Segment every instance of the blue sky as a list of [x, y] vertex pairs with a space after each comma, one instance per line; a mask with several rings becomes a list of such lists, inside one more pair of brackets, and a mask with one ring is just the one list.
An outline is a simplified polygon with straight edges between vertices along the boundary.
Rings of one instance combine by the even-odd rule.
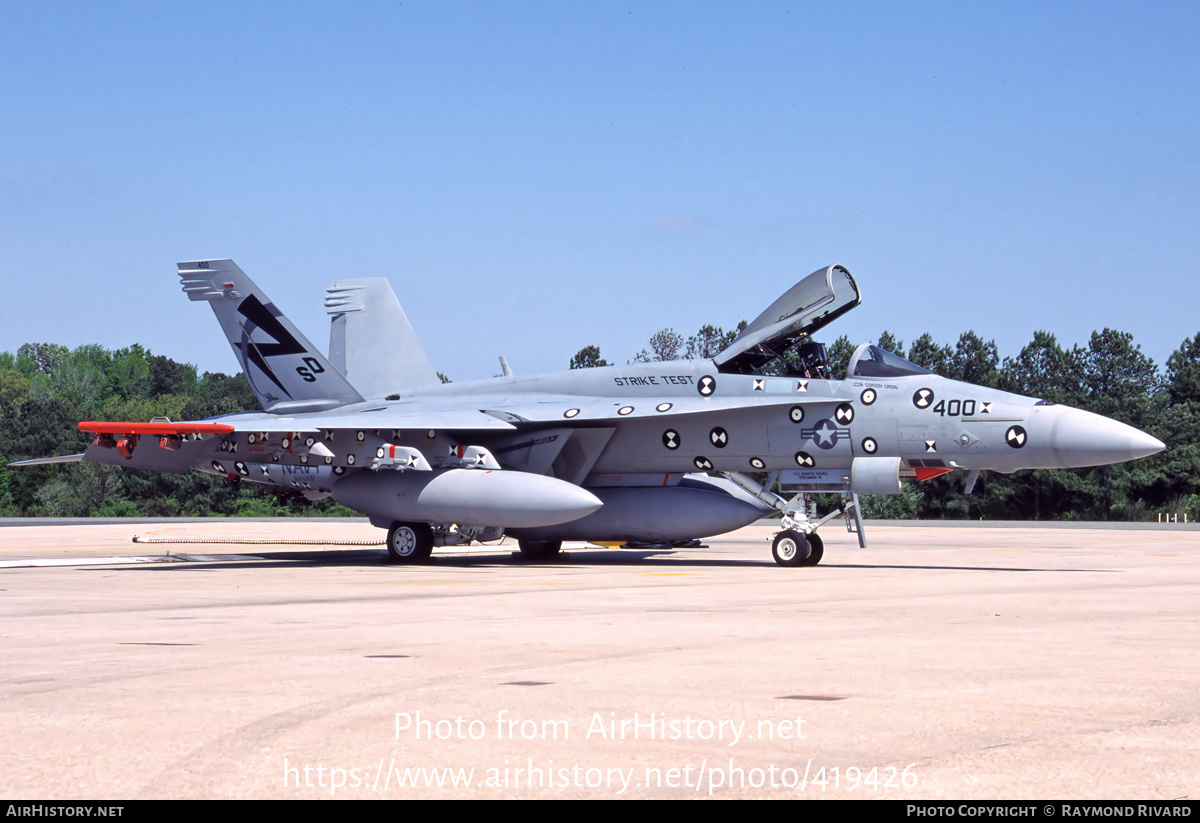
[[0, 247], [6, 290], [0, 351], [34, 340], [119, 347], [135, 343], [206, 370], [235, 371], [236, 363], [207, 307], [188, 303], [174, 273], [176, 261], [231, 256], [317, 344], [328, 342], [323, 290], [335, 277], [388, 276], [438, 369], [458, 380], [494, 375], [501, 353], [519, 374], [558, 370], [584, 345], [597, 344], [610, 362], [630, 360], [660, 327], [691, 333], [706, 322], [728, 327], [752, 318], [801, 276], [835, 261], [848, 266], [863, 287], [864, 304], [825, 331], [861, 342], [887, 328], [906, 342], [926, 331], [945, 343], [971, 328], [1012, 356], [1042, 328], [1069, 347], [1105, 325], [1128, 332], [1158, 364], [1200, 328], [1194, 305], [1200, 210], [1200, 7], [1194, 3], [659, 3], [555, 2], [22, 3], [4, 3], [0, 39]]

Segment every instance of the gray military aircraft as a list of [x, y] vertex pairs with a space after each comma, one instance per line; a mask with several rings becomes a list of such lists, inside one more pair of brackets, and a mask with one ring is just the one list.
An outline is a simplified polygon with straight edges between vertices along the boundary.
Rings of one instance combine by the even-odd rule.
[[[1135, 459], [1162, 451], [1164, 443], [1128, 425], [1081, 410], [942, 378], [872, 344], [856, 349], [844, 379], [836, 379], [812, 334], [860, 303], [860, 287], [840, 264], [820, 269], [788, 290], [712, 360], [640, 363], [533, 376], [515, 376], [501, 357], [502, 376], [477, 382], [442, 384], [385, 279], [337, 280], [325, 300], [332, 318], [329, 357], [314, 347], [230, 259], [179, 263], [183, 289], [191, 300], [210, 303], [263, 409], [190, 422], [80, 422], [95, 438], [84, 454], [22, 461], [18, 465], [77, 460], [178, 473], [194, 470], [311, 499], [330, 496], [388, 530], [387, 551], [397, 561], [423, 561], [434, 548], [515, 537], [524, 556], [543, 559], [558, 553], [564, 540], [678, 544], [740, 528], [768, 514], [783, 513], [772, 555], [781, 566], [816, 565], [824, 554], [817, 528], [839, 515], [865, 546], [857, 495], [898, 493], [902, 477], [925, 479], [955, 470], [968, 471], [967, 493], [981, 470], [1087, 467]], [[843, 507], [819, 519], [808, 499], [813, 491], [842, 494]], [[783, 375], [759, 374], [764, 366], [791, 349], [799, 363]]]

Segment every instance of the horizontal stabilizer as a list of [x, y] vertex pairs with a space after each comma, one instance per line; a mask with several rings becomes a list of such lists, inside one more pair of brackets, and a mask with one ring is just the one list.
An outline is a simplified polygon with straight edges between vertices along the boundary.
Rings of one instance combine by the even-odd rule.
[[82, 461], [85, 455], [81, 454], [66, 455], [42, 458], [38, 458], [12, 462], [7, 465], [14, 467], [70, 463]]

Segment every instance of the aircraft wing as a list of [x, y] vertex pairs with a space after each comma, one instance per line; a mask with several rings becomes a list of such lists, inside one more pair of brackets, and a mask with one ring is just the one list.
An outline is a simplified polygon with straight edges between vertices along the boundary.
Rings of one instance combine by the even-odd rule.
[[806, 380], [769, 380], [763, 390], [751, 394], [710, 397], [627, 397], [586, 395], [498, 396], [478, 396], [455, 401], [363, 404], [348, 409], [287, 415], [247, 412], [201, 421], [154, 420], [150, 422], [88, 421], [78, 424], [81, 430], [100, 435], [174, 436], [231, 434], [237, 432], [278, 433], [348, 430], [489, 431], [496, 433], [513, 430], [524, 424], [600, 423], [664, 415], [710, 414], [775, 404], [789, 406], [848, 402], [854, 398], [804, 391]]
[[225, 420], [241, 431], [310, 431], [344, 429], [449, 430], [511, 430], [513, 425], [476, 409], [453, 406], [422, 405], [409, 408], [402, 406], [381, 406], [347, 412], [284, 416], [251, 414]]
[[162, 421], [139, 422], [99, 421], [85, 421], [78, 424], [79, 430], [99, 434], [123, 434], [152, 435], [217, 434], [233, 433], [236, 427], [224, 424]]
[[362, 430], [408, 429], [413, 430], [510, 430], [514, 428], [511, 424], [478, 410], [458, 407], [441, 408], [425, 406], [409, 409], [392, 406], [381, 406], [348, 412], [301, 414], [287, 416], [253, 412], [222, 417], [219, 421], [154, 421], [150, 422], [88, 421], [79, 423], [80, 430], [99, 434], [177, 436], [187, 435], [228, 434], [236, 432], [308, 432], [357, 429]]

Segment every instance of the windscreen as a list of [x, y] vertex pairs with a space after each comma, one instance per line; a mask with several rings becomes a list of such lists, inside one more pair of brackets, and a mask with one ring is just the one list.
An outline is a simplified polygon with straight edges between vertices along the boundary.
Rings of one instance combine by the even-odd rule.
[[868, 345], [855, 353], [855, 361], [852, 365], [851, 373], [855, 376], [866, 377], [890, 377], [931, 374], [929, 371], [875, 345]]

